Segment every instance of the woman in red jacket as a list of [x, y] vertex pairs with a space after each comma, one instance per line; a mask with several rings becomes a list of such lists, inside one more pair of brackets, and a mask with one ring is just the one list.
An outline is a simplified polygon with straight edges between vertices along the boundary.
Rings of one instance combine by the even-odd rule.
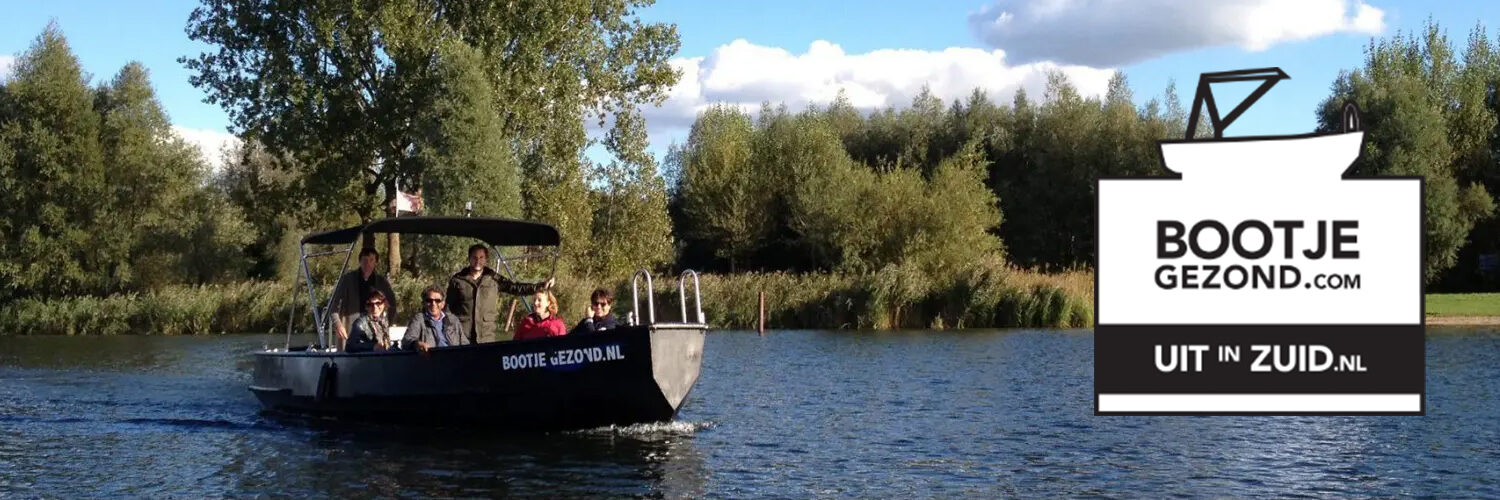
[[518, 340], [562, 336], [566, 334], [566, 325], [557, 315], [558, 308], [556, 299], [550, 290], [545, 290], [535, 294], [533, 301], [534, 312], [525, 317], [515, 333], [514, 340]]

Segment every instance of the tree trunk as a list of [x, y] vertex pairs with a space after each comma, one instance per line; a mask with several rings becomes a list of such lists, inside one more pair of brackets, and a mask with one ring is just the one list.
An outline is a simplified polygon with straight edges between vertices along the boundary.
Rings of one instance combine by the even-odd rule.
[[400, 235], [396, 233], [388, 233], [388, 252], [390, 256], [388, 260], [389, 264], [388, 276], [392, 277], [396, 276], [401, 267], [402, 263], [400, 249]]
[[[375, 239], [373, 234], [365, 233], [362, 236], [362, 240], [361, 251], [366, 248], [375, 248]], [[361, 226], [362, 225], [368, 224], [372, 219], [367, 209], [360, 209], [359, 217]]]

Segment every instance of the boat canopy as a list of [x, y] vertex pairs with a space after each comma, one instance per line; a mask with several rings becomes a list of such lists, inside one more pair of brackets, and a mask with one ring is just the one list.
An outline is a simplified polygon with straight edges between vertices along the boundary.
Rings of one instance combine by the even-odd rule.
[[469, 237], [481, 240], [493, 246], [558, 246], [560, 241], [559, 234], [553, 226], [543, 223], [491, 217], [407, 216], [376, 220], [364, 225], [312, 234], [302, 238], [302, 244], [336, 245], [353, 243], [364, 233], [424, 234]]

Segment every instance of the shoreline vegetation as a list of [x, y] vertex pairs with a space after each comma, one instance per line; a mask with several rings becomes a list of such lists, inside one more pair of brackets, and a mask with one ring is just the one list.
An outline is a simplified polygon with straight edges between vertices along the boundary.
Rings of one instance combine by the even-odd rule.
[[[512, 30], [505, 15], [453, 18], [432, 6], [384, 5], [374, 14], [350, 7], [290, 8], [263, 24], [239, 24], [256, 2], [229, 0], [200, 5], [187, 24], [188, 36], [206, 50], [180, 58], [192, 83], [232, 116], [230, 131], [243, 140], [213, 169], [173, 130], [144, 65], [132, 61], [105, 82], [85, 71], [56, 23], [48, 25], [0, 83], [0, 190], [13, 196], [0, 209], [0, 335], [191, 334], [286, 331], [288, 322], [309, 331], [306, 295], [298, 286], [300, 236], [397, 215], [398, 199], [420, 198], [416, 214], [513, 217], [553, 224], [563, 244], [554, 270], [564, 317], [578, 319], [594, 286], [613, 286], [621, 314], [630, 305], [630, 274], [641, 267], [655, 272], [656, 320], [678, 320], [676, 274], [686, 268], [701, 272], [703, 310], [714, 327], [755, 329], [763, 291], [767, 328], [878, 330], [925, 328], [1089, 327], [1094, 322], [1095, 182], [1101, 177], [1161, 175], [1159, 139], [1214, 136], [1203, 121], [1191, 130], [1175, 83], [1143, 103], [1122, 72], [1114, 72], [1102, 94], [1086, 95], [1061, 72], [1048, 73], [1045, 84], [991, 95], [978, 87], [965, 97], [922, 87], [904, 92], [910, 103], [859, 108], [846, 92], [798, 110], [766, 100], [759, 108], [720, 102], [699, 110], [683, 141], [654, 156], [643, 109], [666, 100], [679, 77], [669, 62], [680, 41], [671, 25], [638, 22], [630, 1], [604, 1], [592, 9], [539, 9], [534, 29]], [[1424, 176], [1423, 284], [1433, 292], [1493, 291], [1500, 287], [1500, 217], [1496, 213], [1500, 174], [1500, 46], [1477, 24], [1465, 44], [1453, 44], [1441, 26], [1370, 41], [1361, 67], [1340, 73], [1315, 109], [1316, 131], [1338, 130], [1345, 102], [1358, 103], [1366, 129], [1364, 154], [1347, 171], [1352, 176]], [[367, 235], [362, 246], [377, 249], [408, 315], [422, 286], [443, 283], [463, 260], [468, 242], [414, 235]], [[1498, 296], [1429, 296], [1428, 313], [1436, 317], [1494, 318]], [[279, 26], [301, 21], [335, 30], [288, 35]], [[314, 276], [336, 278], [336, 261], [307, 264]], [[548, 64], [495, 64], [491, 57], [521, 48], [519, 60]], [[587, 133], [590, 120], [609, 124], [602, 139]], [[501, 312], [528, 310], [508, 300]], [[605, 159], [584, 154], [601, 145]]]
[[[1093, 274], [1087, 271], [1047, 274], [1005, 267], [969, 271], [957, 279], [938, 284], [894, 269], [862, 276], [827, 274], [749, 273], [730, 275], [704, 274], [700, 280], [705, 316], [715, 329], [755, 330], [758, 320], [758, 293], [765, 291], [767, 329], [890, 330], [908, 328], [937, 329], [992, 328], [1091, 328], [1093, 320]], [[0, 313], [0, 332], [15, 335], [191, 335], [237, 333], [286, 333], [290, 304], [296, 300], [295, 335], [312, 335], [303, 288], [287, 282], [243, 282], [234, 284], [172, 287], [150, 292], [109, 296], [17, 301]], [[1430, 326], [1500, 326], [1500, 293], [1470, 294], [1428, 294], [1426, 323]], [[657, 320], [676, 321], [681, 313], [675, 280], [664, 276], [654, 283]], [[570, 318], [581, 317], [581, 305], [591, 288], [578, 283], [561, 282], [557, 291]], [[427, 281], [413, 278], [396, 278], [392, 284], [400, 298], [416, 297]], [[623, 316], [630, 308], [629, 281], [615, 284], [617, 311]], [[518, 307], [516, 321], [525, 310]]]
[[[1083, 328], [1093, 325], [1093, 274], [1085, 271], [1046, 274], [1000, 266], [976, 266], [953, 279], [940, 282], [897, 267], [863, 275], [770, 273], [706, 274], [699, 276], [703, 310], [710, 324], [717, 329], [756, 329], [758, 321], [759, 292], [765, 292], [767, 329], [821, 329], [884, 330], [904, 328]], [[295, 300], [294, 335], [312, 334], [304, 287], [289, 282], [250, 281], [233, 284], [167, 287], [155, 291], [99, 297], [88, 296], [12, 302], [0, 314], [0, 335], [183, 335], [237, 333], [284, 333]], [[675, 277], [659, 276], [653, 284], [656, 320], [677, 321], [682, 314]], [[570, 322], [582, 317], [591, 285], [573, 281], [559, 281], [556, 292]], [[402, 325], [417, 308], [407, 306], [429, 282], [425, 279], [401, 277], [391, 280], [403, 312], [397, 323]], [[630, 281], [614, 284], [618, 316], [630, 311]], [[515, 322], [526, 310], [517, 305]], [[510, 309], [509, 300], [503, 299], [502, 312]], [[327, 299], [325, 286], [318, 298]], [[642, 308], [646, 301], [642, 284]]]

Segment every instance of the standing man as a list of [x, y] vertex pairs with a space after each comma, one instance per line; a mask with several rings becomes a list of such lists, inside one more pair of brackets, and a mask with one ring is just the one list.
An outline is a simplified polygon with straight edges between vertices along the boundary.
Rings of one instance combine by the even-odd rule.
[[385, 315], [387, 323], [397, 318], [397, 308], [396, 297], [388, 280], [382, 275], [375, 272], [377, 262], [379, 255], [375, 249], [367, 247], [359, 253], [359, 268], [344, 274], [336, 284], [332, 293], [331, 314], [334, 329], [337, 336], [336, 343], [339, 350], [344, 350], [353, 321], [362, 311], [363, 300], [370, 296], [371, 290], [378, 290], [387, 298]]
[[459, 318], [465, 329], [464, 334], [470, 343], [494, 342], [499, 312], [499, 296], [501, 292], [512, 295], [528, 295], [552, 288], [554, 280], [550, 278], [544, 283], [516, 283], [504, 277], [486, 265], [489, 260], [489, 248], [482, 244], [474, 244], [468, 251], [468, 266], [460, 270], [450, 278], [447, 289], [448, 310]]

